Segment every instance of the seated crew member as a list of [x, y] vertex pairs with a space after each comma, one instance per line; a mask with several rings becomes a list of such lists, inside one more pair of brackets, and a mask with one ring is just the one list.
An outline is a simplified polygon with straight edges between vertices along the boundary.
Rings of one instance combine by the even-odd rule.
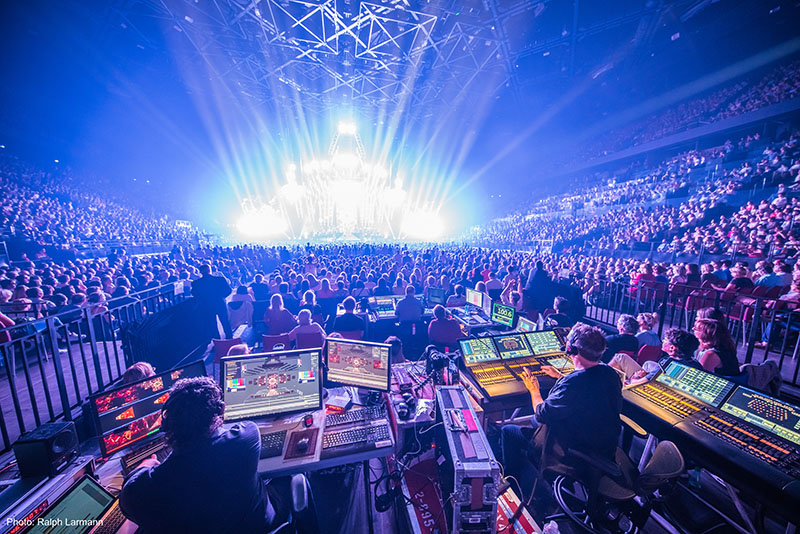
[[406, 297], [397, 302], [395, 312], [397, 319], [402, 322], [416, 322], [421, 320], [424, 308], [420, 300], [415, 297], [416, 291], [413, 285], [409, 284], [406, 288]]
[[[601, 362], [606, 346], [605, 337], [600, 329], [577, 322], [567, 337], [567, 351], [572, 357], [575, 371], [559, 379], [550, 391], [546, 399], [542, 398], [537, 378], [526, 368], [521, 375], [526, 387], [530, 393], [534, 414], [531, 428], [524, 428], [514, 425], [504, 425], [501, 430], [501, 449], [505, 472], [515, 477], [519, 481], [523, 494], [527, 497], [532, 490], [536, 470], [529, 459], [529, 452], [539, 458], [548, 432], [553, 440], [564, 449], [573, 449], [590, 454], [596, 454], [613, 461], [620, 430], [620, 413], [622, 406], [621, 381], [616, 371]], [[560, 376], [554, 368], [545, 365], [544, 370], [551, 378]], [[546, 465], [557, 459], [545, 456], [544, 461]]]
[[555, 297], [553, 306], [556, 313], [548, 315], [545, 320], [547, 327], [551, 328], [560, 327], [564, 327], [568, 328], [573, 326], [576, 322], [568, 315], [569, 309], [569, 301], [567, 298], [560, 296]]
[[428, 335], [430, 343], [439, 346], [448, 346], [455, 349], [458, 339], [464, 337], [460, 327], [460, 323], [449, 316], [444, 306], [440, 305], [436, 305], [433, 309], [433, 318], [428, 327]]
[[288, 334], [290, 340], [295, 342], [298, 334], [306, 335], [307, 334], [318, 334], [323, 341], [326, 336], [326, 332], [317, 322], [313, 322], [312, 319], [311, 311], [307, 309], [301, 309], [297, 317], [299, 325], [292, 330]]
[[618, 334], [606, 336], [606, 341], [607, 347], [602, 359], [604, 363], [609, 363], [616, 353], [623, 351], [627, 352], [634, 356], [638, 353], [639, 347], [639, 342], [635, 335], [639, 329], [639, 324], [635, 317], [627, 314], [622, 314], [618, 319], [617, 324]]
[[658, 362], [661, 368], [665, 368], [672, 360], [686, 366], [700, 370], [703, 370], [702, 364], [693, 358], [694, 353], [699, 349], [700, 341], [693, 334], [681, 329], [674, 328], [666, 331], [663, 338], [662, 349], [666, 356], [662, 357]]
[[466, 294], [464, 286], [460, 284], [456, 284], [454, 291], [454, 294], [449, 296], [447, 299], [446, 304], [447, 307], [463, 307], [466, 303]]
[[355, 315], [354, 311], [356, 307], [356, 301], [354, 297], [348, 296], [342, 303], [345, 313], [335, 319], [334, 326], [334, 331], [339, 332], [360, 332], [362, 337], [365, 331], [366, 327], [364, 319]]
[[257, 471], [260, 451], [260, 437], [258, 427], [250, 421], [235, 423], [225, 430], [221, 429], [224, 406], [221, 389], [211, 377], [181, 379], [172, 387], [168, 400], [164, 403], [162, 428], [173, 450], [162, 464], [154, 458], [147, 459], [127, 478], [120, 495], [120, 506], [125, 516], [135, 522], [144, 534], [182, 532], [206, 533], [245, 532], [262, 533], [278, 523], [276, 512], [267, 498], [264, 486]]

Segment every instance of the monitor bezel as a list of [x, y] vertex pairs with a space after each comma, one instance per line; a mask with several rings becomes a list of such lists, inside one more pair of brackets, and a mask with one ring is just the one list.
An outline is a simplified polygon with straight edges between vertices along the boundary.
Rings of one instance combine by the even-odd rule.
[[69, 487], [42, 511], [42, 513], [31, 519], [31, 524], [26, 526], [21, 530], [17, 534], [24, 534], [32, 531], [34, 527], [38, 525], [38, 519], [46, 517], [47, 513], [54, 509], [58, 505], [62, 503], [72, 491], [76, 490], [84, 481], [88, 480], [101, 489], [107, 495], [111, 498], [110, 504], [105, 507], [99, 515], [98, 519], [103, 517], [114, 505], [118, 501], [118, 497], [114, 497], [95, 477], [89, 474], [84, 474]]
[[[517, 319], [517, 313], [513, 306], [509, 306], [499, 301], [493, 301], [491, 305], [491, 312], [489, 317], [491, 321], [502, 326], [513, 329], [516, 323]], [[495, 315], [495, 306], [507, 308], [512, 311], [511, 324], [509, 325], [500, 322], [494, 319]]]
[[[482, 309], [484, 300], [487, 296], [482, 292], [472, 289], [466, 288], [465, 296], [466, 302], [465, 306], [470, 306]], [[471, 292], [480, 295], [481, 301], [481, 305], [476, 305], [469, 302], [469, 293]]]
[[[511, 331], [491, 336], [492, 342], [494, 345], [497, 353], [501, 359], [506, 361], [519, 359], [522, 358], [526, 358], [537, 357], [527, 340], [524, 333]], [[530, 354], [526, 356], [517, 356], [512, 358], [504, 357], [502, 351], [498, 347], [497, 338], [510, 337], [512, 336], [518, 336], [522, 339], [523, 345], [527, 349]]]
[[[446, 306], [447, 294], [446, 290], [442, 288], [430, 287], [428, 289], [428, 293], [427, 300], [429, 305], [433, 306], [438, 305]], [[432, 302], [430, 295], [430, 291], [436, 291], [441, 292], [442, 297], [441, 302]]]
[[[325, 358], [324, 363], [324, 379], [326, 387], [353, 387], [366, 390], [387, 393], [390, 391], [391, 379], [391, 345], [386, 343], [382, 343], [359, 340], [354, 340], [343, 338], [330, 338], [326, 338], [324, 353]], [[350, 384], [344, 383], [329, 379], [329, 365], [328, 361], [330, 342], [357, 345], [362, 345], [383, 347], [388, 349], [389, 355], [387, 359], [387, 380], [385, 389], [378, 389], [371, 387], [360, 385]]]
[[[470, 363], [472, 362], [467, 362], [467, 357], [464, 352], [463, 347], [463, 343], [467, 342], [474, 339], [479, 339], [475, 337], [468, 337], [458, 340], [459, 345], [459, 349], [461, 350], [464, 365], [468, 367], [477, 365], [481, 363], [485, 363], [496, 362], [502, 361], [502, 358], [498, 352], [496, 346], [493, 341], [494, 340], [490, 341], [491, 346], [494, 348], [494, 352], [497, 356], [497, 358], [490, 360], [486, 360], [482, 362]], [[480, 339], [486, 339], [491, 340], [491, 337], [485, 337]]]
[[[535, 327], [538, 326], [537, 323], [523, 316], [519, 315], [517, 318], [517, 324], [516, 328], [518, 333], [525, 334], [531, 332], [536, 332]], [[520, 323], [524, 323], [529, 323], [534, 329], [532, 330], [519, 330]]]
[[317, 385], [318, 401], [316, 407], [305, 407], [292, 410], [283, 411], [255, 416], [245, 416], [227, 419], [223, 410], [223, 423], [231, 423], [246, 420], [259, 420], [292, 414], [316, 411], [322, 409], [323, 403], [323, 399], [322, 348], [310, 348], [308, 349], [294, 349], [283, 351], [274, 351], [232, 356], [227, 356], [220, 359], [219, 372], [219, 385], [222, 392], [223, 402], [225, 401], [225, 392], [224, 377], [225, 363], [236, 360], [262, 359], [266, 356], [270, 356], [275, 355], [280, 356], [313, 352], [319, 352], [317, 367], [318, 375]]
[[[120, 385], [94, 394], [89, 397], [89, 409], [91, 413], [92, 422], [96, 430], [101, 454], [102, 458], [107, 458], [137, 443], [141, 443], [147, 436], [143, 437], [131, 442], [123, 447], [108, 453], [104, 444], [103, 435], [100, 424], [100, 416], [96, 409], [95, 400], [98, 398], [113, 392], [126, 389], [137, 384], [151, 380], [160, 376], [166, 375], [179, 369], [183, 369], [198, 365], [202, 365], [203, 374], [199, 376], [209, 376], [203, 360], [197, 360], [185, 365], [177, 366], [165, 371], [129, 384]], [[156, 435], [161, 432], [160, 427], [157, 432], [151, 436]], [[195, 377], [186, 377], [189, 378], [197, 378]]]

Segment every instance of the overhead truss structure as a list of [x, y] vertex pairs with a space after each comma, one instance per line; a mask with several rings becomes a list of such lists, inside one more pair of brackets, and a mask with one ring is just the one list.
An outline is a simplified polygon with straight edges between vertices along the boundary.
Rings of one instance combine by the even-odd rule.
[[[478, 87], [483, 91], [518, 87], [517, 59], [567, 41], [574, 47], [581, 33], [591, 33], [598, 28], [578, 28], [579, 0], [574, 0], [574, 24], [558, 38], [522, 47], [512, 47], [506, 31], [506, 21], [527, 13], [532, 21], [551, 3], [564, 0], [389, 0], [372, 2], [353, 0], [114, 0], [110, 13], [125, 28], [135, 28], [147, 43], [147, 30], [165, 33], [170, 44], [183, 40], [198, 61], [234, 92], [260, 103], [284, 104], [297, 101], [299, 94], [305, 110], [325, 110], [345, 104], [379, 109], [398, 104], [421, 114], [429, 106], [464, 92], [467, 88]], [[620, 19], [619, 25], [648, 14], [638, 11]], [[647, 4], [641, 11], [653, 11], [663, 6], [663, 0]], [[603, 29], [615, 26], [614, 20], [603, 23]]]

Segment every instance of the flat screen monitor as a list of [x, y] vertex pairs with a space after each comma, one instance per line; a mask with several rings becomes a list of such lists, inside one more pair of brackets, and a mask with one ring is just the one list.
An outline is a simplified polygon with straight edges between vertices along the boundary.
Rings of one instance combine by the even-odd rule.
[[31, 524], [16, 532], [28, 534], [40, 533], [45, 534], [80, 534], [88, 532], [99, 522], [104, 515], [115, 503], [116, 499], [89, 475], [85, 475], [46, 508], [41, 514], [29, 520]]
[[723, 411], [748, 422], [795, 444], [800, 445], [800, 408], [788, 403], [768, 396], [740, 385], [733, 393], [727, 401], [720, 407]]
[[224, 421], [231, 421], [280, 415], [297, 412], [322, 409], [322, 380], [320, 372], [321, 349], [305, 349], [228, 357], [221, 360], [220, 378], [225, 402]]
[[544, 331], [529, 332], [525, 334], [526, 339], [532, 350], [535, 355], [538, 356], [563, 352], [561, 343], [559, 338], [555, 332], [551, 330], [542, 330]]
[[427, 298], [429, 306], [433, 306], [438, 304], [442, 305], [446, 305], [446, 292], [443, 288], [439, 288], [429, 287], [428, 290], [428, 296]]
[[490, 317], [492, 310], [492, 305], [493, 301], [491, 297], [487, 294], [483, 294], [482, 310], [486, 318]]
[[475, 338], [463, 339], [459, 341], [463, 357], [466, 365], [473, 365], [490, 361], [499, 360], [500, 357], [495, 348], [491, 338], [487, 337]]
[[510, 328], [513, 328], [515, 320], [515, 310], [513, 307], [505, 305], [496, 301], [492, 303], [492, 308], [490, 317], [491, 321]]
[[483, 299], [484, 295], [481, 292], [467, 288], [466, 291], [466, 303], [477, 308], [481, 308], [483, 304]]
[[338, 338], [328, 338], [326, 342], [327, 350], [327, 381], [336, 385], [351, 386], [385, 392], [389, 391], [391, 373], [390, 368], [390, 345], [370, 342], [349, 340]]
[[170, 388], [180, 379], [207, 375], [203, 361], [198, 361], [145, 379], [94, 395], [90, 399], [90, 408], [100, 435], [99, 443], [102, 455], [106, 457], [159, 431], [161, 426], [161, 410], [169, 395]]
[[533, 321], [524, 317], [519, 316], [517, 320], [517, 331], [522, 333], [535, 331], [538, 325]]
[[734, 383], [715, 375], [674, 362], [670, 362], [664, 371], [656, 377], [656, 381], [676, 389], [696, 399], [716, 407], [718, 407], [734, 387]]
[[534, 356], [524, 339], [522, 334], [497, 335], [492, 338], [496, 348], [502, 359], [511, 359]]

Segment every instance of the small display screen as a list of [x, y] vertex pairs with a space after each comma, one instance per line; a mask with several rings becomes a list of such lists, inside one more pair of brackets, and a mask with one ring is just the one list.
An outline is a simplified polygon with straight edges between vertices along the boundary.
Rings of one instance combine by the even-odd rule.
[[533, 352], [536, 356], [562, 352], [562, 348], [561, 343], [556, 333], [550, 329], [546, 331], [530, 332], [525, 334], [526, 339]]
[[428, 304], [432, 306], [437, 304], [444, 305], [446, 304], [446, 293], [444, 289], [431, 287], [427, 289], [428, 293], [427, 301], [428, 299]]
[[517, 321], [517, 330], [520, 332], [532, 332], [536, 330], [536, 323], [524, 317], [519, 317]]
[[665, 371], [656, 377], [656, 381], [674, 388], [696, 399], [716, 407], [721, 403], [734, 387], [734, 383], [712, 374], [682, 365], [676, 362], [670, 362]]
[[390, 378], [390, 345], [346, 340], [330, 337], [327, 341], [327, 379], [338, 384], [366, 388], [381, 391], [388, 391]]
[[114, 502], [114, 498], [95, 481], [90, 476], [85, 476], [66, 492], [41, 515], [32, 521], [32, 527], [23, 531], [27, 533], [56, 534], [77, 534], [89, 532], [95, 526], [106, 511]]
[[89, 402], [100, 432], [100, 446], [104, 457], [161, 430], [161, 411], [169, 395], [170, 388], [180, 379], [207, 375], [202, 360], [186, 366], [174, 369], [94, 396]]
[[498, 302], [492, 302], [491, 321], [492, 321], [510, 328], [514, 326], [515, 312], [513, 307], [502, 304]]
[[739, 386], [721, 408], [725, 412], [744, 420], [793, 443], [800, 445], [800, 408], [795, 406], [744, 387]]
[[501, 359], [497, 353], [491, 338], [486, 337], [484, 338], [479, 338], [463, 339], [459, 341], [464, 359], [467, 365], [496, 360]]
[[466, 289], [466, 301], [468, 305], [474, 306], [479, 308], [482, 307], [483, 299], [483, 295], [481, 292], [470, 289]]
[[321, 408], [320, 349], [257, 354], [222, 359], [220, 379], [221, 379], [225, 404], [224, 421], [230, 421], [269, 416]]
[[493, 338], [497, 351], [503, 359], [510, 359], [526, 357], [531, 357], [533, 355], [525, 341], [522, 334], [511, 334], [509, 335], [494, 336]]

